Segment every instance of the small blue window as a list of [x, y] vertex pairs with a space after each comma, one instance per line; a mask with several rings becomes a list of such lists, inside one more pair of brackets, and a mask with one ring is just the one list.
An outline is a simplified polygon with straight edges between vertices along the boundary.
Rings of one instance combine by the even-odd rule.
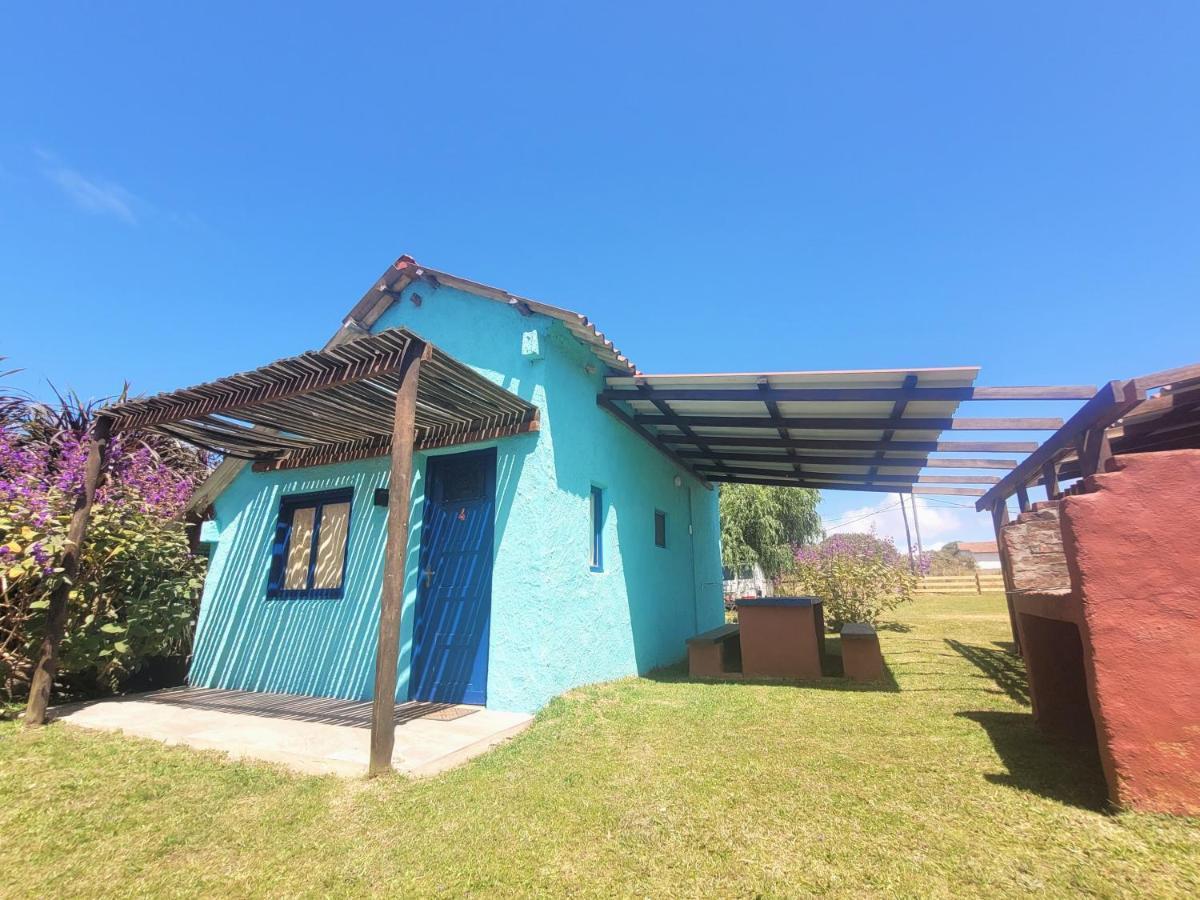
[[352, 487], [317, 493], [285, 496], [281, 499], [273, 546], [267, 597], [274, 599], [340, 599], [343, 595], [346, 567], [352, 495]]
[[603, 543], [602, 539], [604, 512], [603, 489], [592, 485], [590, 499], [591, 541], [591, 552], [590, 567], [593, 572], [603, 572]]
[[667, 544], [666, 531], [666, 513], [660, 510], [655, 510], [654, 515], [654, 538], [655, 546], [661, 548], [666, 548]]

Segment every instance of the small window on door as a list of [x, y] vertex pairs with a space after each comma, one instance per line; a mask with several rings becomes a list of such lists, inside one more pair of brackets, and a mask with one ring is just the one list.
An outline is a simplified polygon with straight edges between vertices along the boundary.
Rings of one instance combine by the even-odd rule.
[[655, 510], [654, 515], [654, 542], [656, 547], [662, 548], [666, 548], [667, 544], [666, 535], [666, 513], [659, 510]]
[[338, 599], [343, 596], [351, 509], [352, 488], [311, 494], [289, 495], [282, 498], [277, 522], [267, 596], [273, 599]]
[[590, 558], [590, 568], [592, 572], [603, 572], [603, 543], [602, 539], [604, 511], [603, 489], [592, 485], [590, 498], [591, 553]]

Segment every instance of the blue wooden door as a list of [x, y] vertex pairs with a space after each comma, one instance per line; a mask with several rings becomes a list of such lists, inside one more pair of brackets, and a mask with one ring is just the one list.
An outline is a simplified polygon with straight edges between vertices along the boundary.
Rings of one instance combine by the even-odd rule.
[[410, 695], [413, 700], [484, 705], [486, 700], [495, 507], [495, 449], [429, 458], [427, 466]]

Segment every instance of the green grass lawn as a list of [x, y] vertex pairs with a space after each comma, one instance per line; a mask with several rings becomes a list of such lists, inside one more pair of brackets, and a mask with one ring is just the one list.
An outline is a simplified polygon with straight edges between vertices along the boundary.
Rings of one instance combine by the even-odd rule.
[[1003, 650], [1008, 624], [1001, 597], [922, 597], [881, 635], [895, 683], [884, 689], [853, 688], [836, 681], [808, 687], [688, 683], [679, 672], [576, 690], [550, 705], [523, 736], [463, 768], [422, 783], [396, 777], [367, 782], [296, 776], [267, 766], [226, 763], [214, 755], [57, 726], [30, 733], [0, 722], [0, 896], [433, 894], [746, 895], [940, 895], [1084, 892], [1105, 895], [1200, 895], [1200, 821], [1115, 813], [1107, 808], [1095, 753], [1048, 742], [1032, 726], [1020, 665]]

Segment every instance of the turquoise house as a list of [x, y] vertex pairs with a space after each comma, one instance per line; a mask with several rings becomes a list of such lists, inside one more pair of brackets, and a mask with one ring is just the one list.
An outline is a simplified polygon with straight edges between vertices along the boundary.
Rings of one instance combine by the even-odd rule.
[[[347, 316], [334, 342], [405, 328], [538, 410], [538, 431], [415, 454], [396, 699], [471, 703], [530, 713], [573, 686], [652, 670], [683, 658], [686, 638], [723, 622], [717, 492], [597, 402], [607, 376], [636, 371], [584, 317], [417, 265], [403, 256]], [[194, 503], [208, 512], [202, 533], [211, 554], [188, 679], [195, 686], [364, 700], [372, 697], [386, 530], [389, 457], [375, 456], [348, 462], [268, 471], [231, 459], [222, 464]]]

